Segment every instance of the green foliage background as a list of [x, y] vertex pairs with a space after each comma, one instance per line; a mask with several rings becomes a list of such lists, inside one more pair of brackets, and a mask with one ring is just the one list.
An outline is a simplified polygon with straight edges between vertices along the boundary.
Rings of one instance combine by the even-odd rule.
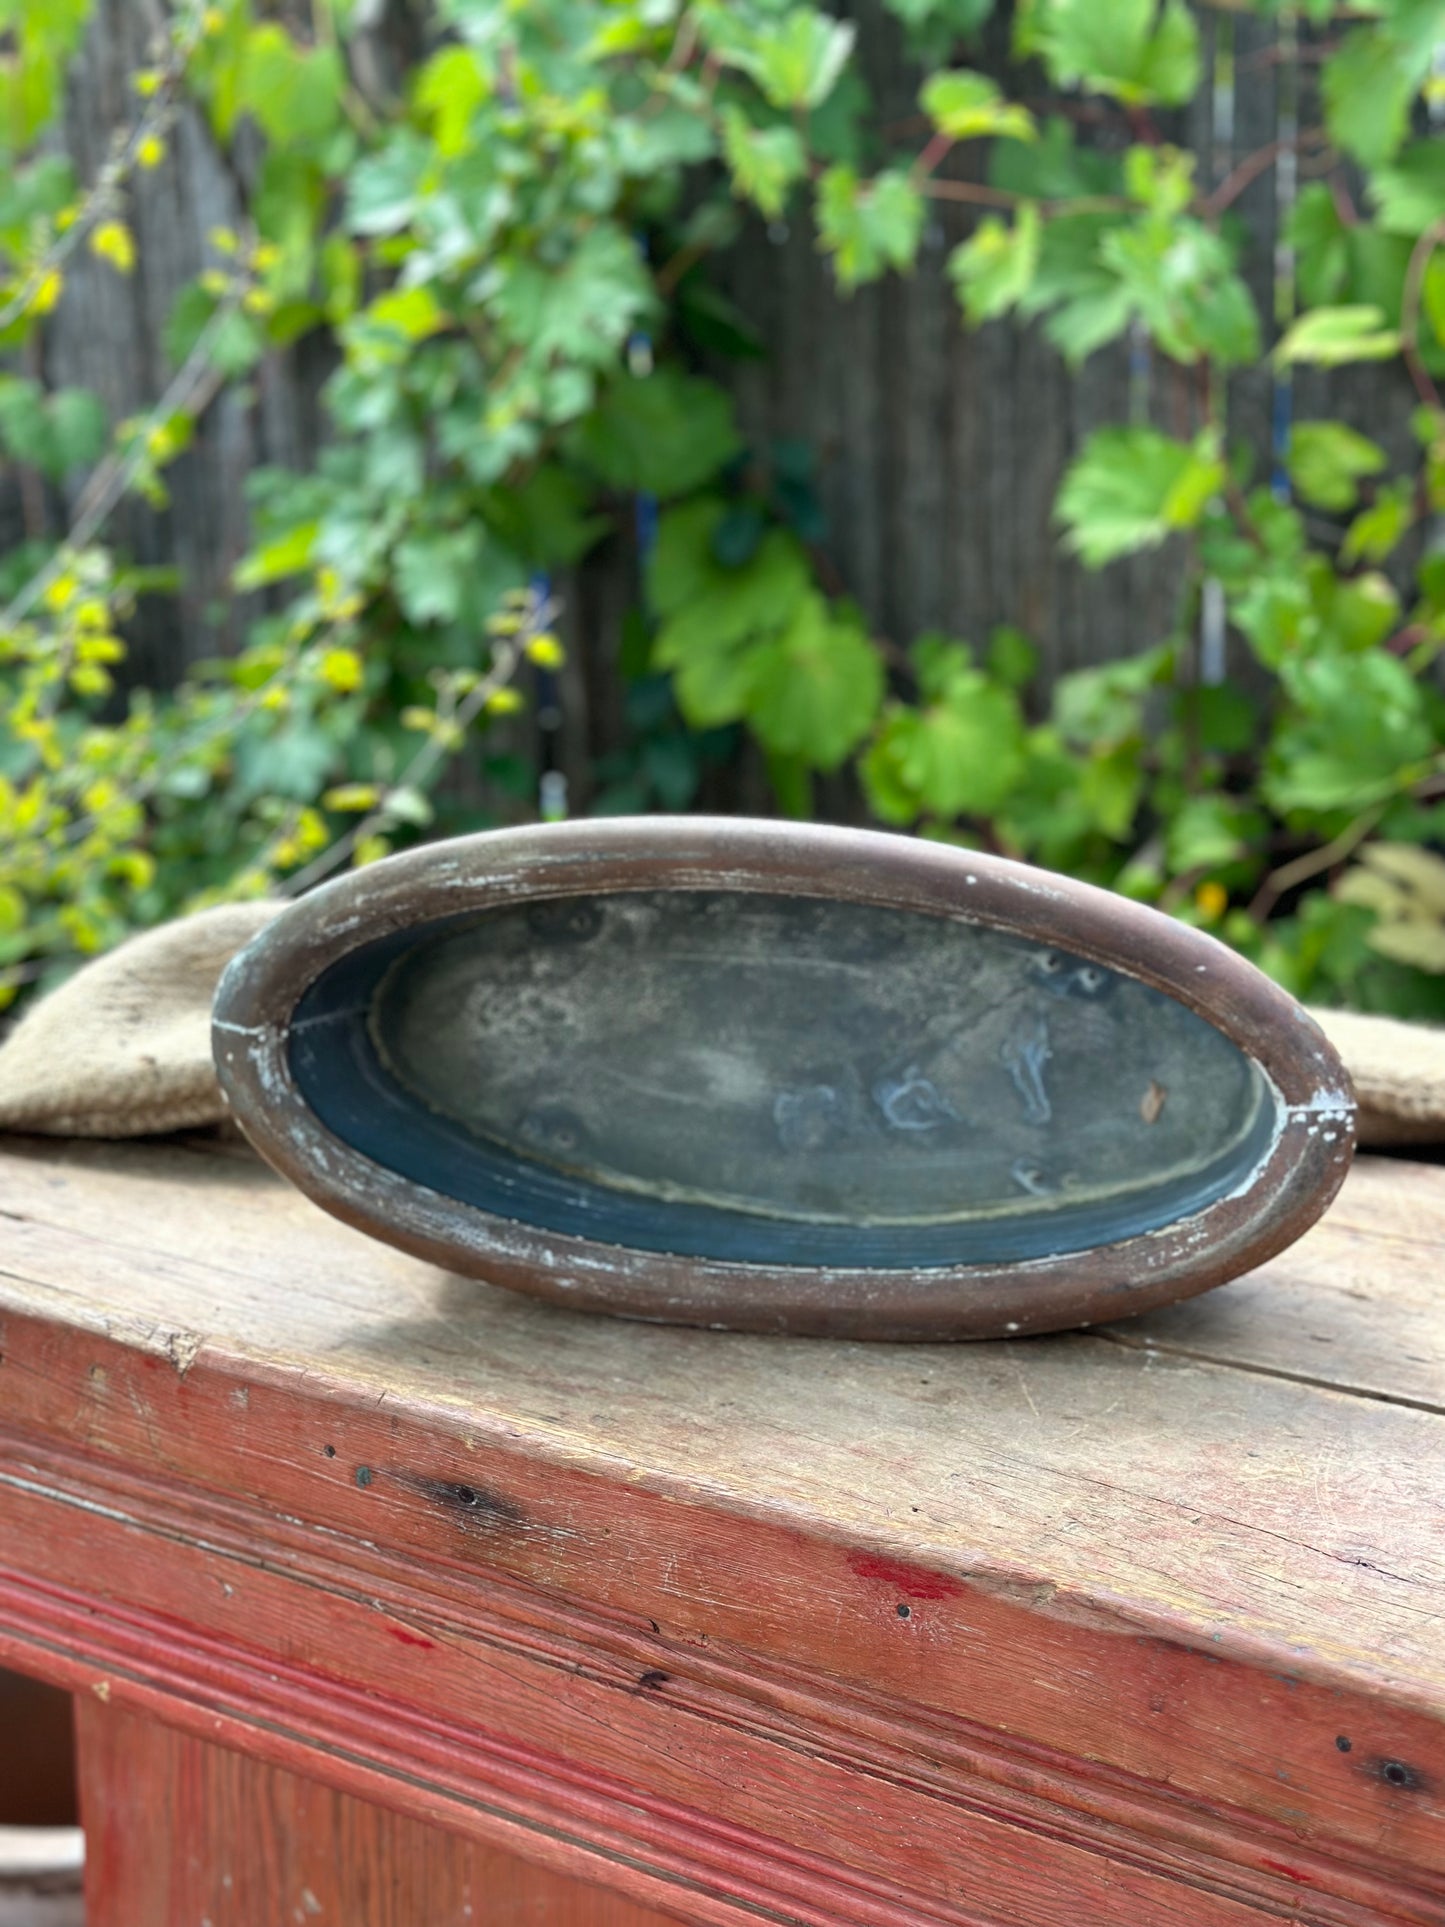
[[[1220, 11], [1276, 18], [1282, 55], [1317, 62], [1324, 118], [1292, 143], [1313, 162], [1291, 218], [1292, 270], [1265, 316], [1244, 281], [1237, 190], [1279, 155], [1253, 156], [1213, 190], [1163, 131], [1201, 87], [1199, 12], [1178, 0], [1020, 0], [1010, 18], [1019, 85], [1007, 88], [972, 64], [993, 0], [886, 0], [923, 60], [922, 135], [903, 145], [874, 122], [849, 20], [792, 0], [435, 0], [426, 47], [387, 100], [357, 86], [348, 0], [315, 0], [302, 18], [249, 0], [182, 9], [134, 84], [135, 117], [92, 182], [41, 147], [86, 23], [86, 0], [0, 0], [9, 40], [0, 218], [1, 449], [22, 478], [85, 483], [66, 539], [0, 558], [0, 996], [193, 902], [301, 885], [415, 835], [478, 824], [443, 776], [489, 758], [488, 721], [518, 705], [514, 671], [560, 661], [548, 585], [645, 500], [658, 520], [624, 653], [637, 749], [604, 773], [603, 808], [688, 807], [706, 761], [743, 730], [760, 744], [780, 810], [809, 814], [818, 772], [850, 771], [873, 821], [1070, 870], [1213, 928], [1303, 995], [1445, 1018], [1445, 701], [1435, 671], [1445, 628], [1445, 247], [1445, 143], [1434, 136], [1445, 0], [1217, 0]], [[947, 264], [964, 325], [1035, 322], [1073, 366], [1125, 334], [1192, 374], [1183, 433], [1128, 421], [1095, 432], [1059, 483], [1057, 537], [1093, 569], [1175, 541], [1182, 583], [1175, 629], [1142, 654], [1038, 688], [1034, 645], [1015, 628], [886, 648], [860, 610], [823, 587], [806, 450], [748, 451], [726, 389], [702, 371], [748, 336], [707, 273], [750, 207], [769, 220], [808, 211], [841, 289], [914, 269], [931, 197], [986, 208]], [[216, 393], [310, 330], [328, 331], [340, 362], [324, 394], [332, 435], [313, 472], [254, 477], [252, 546], [235, 582], [270, 599], [241, 653], [173, 693], [117, 692], [128, 607], [145, 580], [105, 541], [108, 516], [130, 490], [164, 501], [167, 471]], [[265, 143], [246, 230], [212, 236], [214, 259], [171, 316], [172, 384], [144, 419], [114, 424], [85, 392], [46, 392], [17, 358], [64, 298], [69, 260], [86, 247], [120, 275], [137, 265], [127, 199], [143, 171], [163, 166], [178, 101], [201, 102], [218, 140]], [[1396, 475], [1379, 444], [1338, 420], [1297, 421], [1278, 456], [1229, 439], [1230, 377], [1267, 357], [1278, 370], [1396, 361], [1414, 392], [1415, 463]], [[1254, 660], [1248, 687], [1199, 681], [1193, 640], [1208, 603]], [[984, 185], [948, 170], [970, 145], [984, 154]], [[1081, 105], [1103, 132], [1080, 144]]]

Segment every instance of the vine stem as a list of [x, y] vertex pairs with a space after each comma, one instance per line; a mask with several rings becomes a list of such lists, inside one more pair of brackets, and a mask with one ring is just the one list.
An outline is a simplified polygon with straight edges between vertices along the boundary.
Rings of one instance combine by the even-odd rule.
[[1420, 234], [1412, 251], [1406, 273], [1402, 295], [1401, 332], [1402, 353], [1419, 397], [1428, 406], [1438, 411], [1445, 407], [1440, 391], [1425, 365], [1419, 351], [1418, 336], [1424, 276], [1435, 251], [1445, 240], [1445, 216], [1441, 216]]
[[1244, 157], [1225, 178], [1198, 206], [1197, 210], [1205, 219], [1215, 219], [1227, 208], [1286, 151], [1296, 152], [1307, 147], [1324, 147], [1329, 145], [1328, 133], [1322, 128], [1308, 128], [1291, 138], [1282, 138], [1270, 142]]
[[916, 183], [921, 184], [934, 172], [956, 143], [953, 137], [941, 131], [935, 131], [914, 159], [911, 172]]
[[[280, 894], [288, 898], [299, 894], [325, 878], [350, 857], [364, 838], [382, 829], [389, 820], [387, 797], [407, 788], [423, 788], [451, 750], [438, 735], [430, 736], [377, 804], [348, 831], [303, 868], [288, 876], [280, 887]], [[465, 732], [490, 699], [512, 681], [529, 643], [554, 621], [559, 606], [553, 598], [532, 606], [519, 633], [497, 642], [493, 666], [445, 720], [453, 730]]]
[[1129, 210], [1137, 205], [1123, 196], [1079, 196], [1064, 201], [1042, 200], [981, 184], [946, 178], [928, 177], [920, 183], [923, 194], [933, 198], [948, 199], [1012, 209], [1026, 203], [1036, 206], [1045, 216], [1066, 208], [1071, 213]]
[[131, 485], [147, 457], [149, 431], [172, 416], [208, 405], [226, 378], [210, 362], [210, 352], [225, 323], [239, 310], [250, 284], [238, 280], [210, 316], [177, 373], [125, 453], [115, 452], [95, 471], [85, 491], [81, 510], [50, 558], [18, 592], [0, 616], [0, 633], [14, 628], [65, 569], [67, 555], [88, 545]]
[[1363, 812], [1332, 841], [1281, 866], [1267, 876], [1249, 905], [1248, 914], [1257, 923], [1264, 922], [1282, 894], [1297, 885], [1345, 860], [1369, 835], [1383, 817], [1387, 804], [1381, 803]]
[[204, 36], [204, 5], [195, 5], [189, 24], [173, 40], [171, 54], [161, 68], [157, 87], [143, 113], [103, 164], [75, 219], [30, 268], [18, 288], [0, 308], [0, 335], [10, 328], [29, 310], [43, 282], [67, 260], [103, 214], [111, 209], [119, 189], [134, 170], [142, 146], [161, 131], [171, 115], [173, 97], [193, 52]]

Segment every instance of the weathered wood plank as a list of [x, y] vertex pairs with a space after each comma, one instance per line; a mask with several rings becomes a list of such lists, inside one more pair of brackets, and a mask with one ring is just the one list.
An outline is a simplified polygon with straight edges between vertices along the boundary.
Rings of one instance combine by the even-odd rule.
[[[706, 1481], [749, 1509], [772, 1505], [838, 1537], [885, 1535], [899, 1556], [1111, 1596], [1139, 1615], [1217, 1617], [1210, 1566], [1231, 1572], [1230, 1624], [1243, 1638], [1284, 1638], [1332, 1665], [1361, 1666], [1445, 1695], [1445, 1653], [1432, 1626], [1445, 1578], [1435, 1517], [1445, 1464], [1445, 1421], [1389, 1402], [1387, 1355], [1402, 1311], [1417, 1328], [1409, 1346], [1439, 1344], [1445, 1309], [1428, 1300], [1439, 1247], [1397, 1236], [1373, 1214], [1406, 1187], [1436, 1199], [1438, 1173], [1397, 1166], [1377, 1178], [1368, 1163], [1347, 1182], [1340, 1218], [1242, 1284], [1267, 1313], [1245, 1343], [1226, 1289], [1198, 1302], [1202, 1331], [1222, 1301], [1221, 1364], [1134, 1350], [1084, 1334], [1003, 1346], [883, 1347], [763, 1340], [571, 1317], [435, 1271], [358, 1237], [246, 1163], [168, 1147], [76, 1146], [0, 1159], [0, 1205], [7, 1214], [2, 1303], [186, 1361], [203, 1346], [241, 1372], [316, 1369], [361, 1399], [376, 1384], [410, 1408], [486, 1411], [489, 1422], [554, 1441], [574, 1464], [612, 1465], [620, 1448], [652, 1478]], [[1352, 1402], [1344, 1424], [1337, 1392], [1273, 1377], [1293, 1326], [1337, 1333], [1342, 1357], [1358, 1342], [1358, 1323], [1334, 1270], [1351, 1213], [1369, 1216], [1365, 1257], [1384, 1335], [1374, 1356], [1348, 1365], [1382, 1395]], [[1328, 1514], [1306, 1520], [1323, 1464], [1336, 1468]], [[1414, 1377], [1412, 1397], [1429, 1404], [1439, 1385]]]
[[[1445, 1571], [1437, 1522], [1445, 1474], [1445, 1421], [1435, 1414], [1226, 1364], [1131, 1350], [1094, 1335], [998, 1346], [880, 1347], [754, 1339], [585, 1319], [451, 1278], [350, 1234], [240, 1157], [183, 1146], [18, 1146], [0, 1158], [4, 1430], [0, 1490], [1, 1642], [52, 1678], [218, 1732], [306, 1772], [305, 1746], [352, 1762], [353, 1786], [445, 1823], [492, 1811], [500, 1845], [522, 1824], [494, 1745], [540, 1747], [537, 1775], [584, 1746], [614, 1839], [634, 1786], [745, 1830], [777, 1900], [788, 1856], [828, 1843], [831, 1918], [849, 1918], [837, 1881], [881, 1883], [906, 1918], [1056, 1923], [1060, 1896], [1084, 1894], [1098, 1919], [1229, 1924], [1235, 1902], [1277, 1914], [1300, 1882], [1318, 1922], [1427, 1921], [1445, 1880], [1439, 1789], [1445, 1782]], [[1437, 1269], [1431, 1245], [1389, 1235], [1396, 1174], [1371, 1198], [1370, 1166], [1350, 1208], [1378, 1249], [1382, 1313]], [[1328, 1248], [1302, 1262], [1298, 1299], [1327, 1319]], [[456, 1721], [465, 1791], [428, 1750], [435, 1720]], [[1032, 1885], [1018, 1830], [1049, 1844]], [[564, 1853], [602, 1851], [595, 1815]], [[1423, 1195], [1440, 1177], [1402, 1172]], [[991, 1901], [970, 1911], [971, 1875]]]
[[90, 1927], [150, 1927], [208, 1920], [212, 1927], [308, 1926], [312, 1920], [349, 1927], [634, 1927], [663, 1927], [670, 1918], [612, 1893], [518, 1861], [513, 1856], [86, 1697], [77, 1710], [87, 1842], [86, 1917]]
[[1298, 1245], [1259, 1270], [1204, 1298], [1118, 1325], [1108, 1334], [1118, 1343], [1154, 1347], [1445, 1413], [1445, 1325], [1439, 1283], [1445, 1249], [1445, 1188], [1435, 1167], [1370, 1158], [1358, 1161], [1333, 1209]]

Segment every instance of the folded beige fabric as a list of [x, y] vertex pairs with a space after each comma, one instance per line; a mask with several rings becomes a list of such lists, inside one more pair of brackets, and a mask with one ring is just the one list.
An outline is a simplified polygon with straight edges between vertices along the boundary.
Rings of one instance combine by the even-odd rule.
[[221, 1121], [226, 1112], [212, 1064], [209, 1011], [225, 963], [282, 907], [276, 903], [247, 902], [219, 906], [145, 931], [87, 965], [25, 1015], [0, 1048], [0, 1129], [57, 1135], [120, 1138], [189, 1128]]
[[[222, 906], [147, 931], [85, 967], [29, 1013], [0, 1047], [0, 1129], [74, 1136], [122, 1137], [163, 1132], [219, 1122], [226, 1113], [212, 1067], [209, 1008], [224, 965], [282, 906], [255, 902]], [[1360, 1099], [1360, 1143], [1369, 1146], [1445, 1141], [1445, 1029], [1318, 1008], [1312, 1012], [1345, 1060]]]
[[1366, 1147], [1445, 1142], [1445, 1030], [1380, 1016], [1317, 1008], [1310, 1011], [1341, 1056], [1354, 1082], [1359, 1105], [1359, 1142]]

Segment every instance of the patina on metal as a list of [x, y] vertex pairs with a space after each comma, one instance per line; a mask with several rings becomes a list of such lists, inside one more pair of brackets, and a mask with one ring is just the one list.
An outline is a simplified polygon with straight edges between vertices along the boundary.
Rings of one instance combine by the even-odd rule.
[[287, 911], [233, 963], [216, 1001], [216, 1063], [239, 1123], [263, 1154], [319, 1202], [368, 1232], [469, 1274], [586, 1309], [729, 1328], [887, 1338], [979, 1337], [1042, 1331], [1130, 1314], [1218, 1284], [1290, 1243], [1332, 1198], [1352, 1154], [1354, 1105], [1343, 1067], [1295, 1001], [1218, 943], [1142, 906], [1017, 864], [910, 839], [774, 822], [648, 818], [547, 826], [435, 844], [326, 886]]

